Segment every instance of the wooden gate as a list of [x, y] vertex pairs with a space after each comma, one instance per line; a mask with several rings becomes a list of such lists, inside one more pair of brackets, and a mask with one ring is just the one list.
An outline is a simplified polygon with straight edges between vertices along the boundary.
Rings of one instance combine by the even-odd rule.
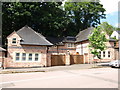
[[84, 60], [83, 55], [70, 55], [70, 64], [83, 64], [84, 62]]
[[65, 55], [51, 55], [51, 66], [58, 66], [65, 65], [66, 61], [65, 59]]

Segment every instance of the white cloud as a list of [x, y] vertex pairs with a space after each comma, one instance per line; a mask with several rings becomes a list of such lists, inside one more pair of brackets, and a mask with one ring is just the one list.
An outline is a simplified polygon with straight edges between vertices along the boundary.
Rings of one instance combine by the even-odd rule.
[[106, 10], [106, 14], [110, 14], [114, 12], [118, 11], [118, 3], [120, 0], [99, 0], [102, 2], [100, 3], [104, 5], [103, 6]]

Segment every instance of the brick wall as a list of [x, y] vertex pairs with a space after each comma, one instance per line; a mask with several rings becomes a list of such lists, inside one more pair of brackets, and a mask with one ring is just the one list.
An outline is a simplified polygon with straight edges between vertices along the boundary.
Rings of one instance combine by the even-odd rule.
[[[36, 67], [43, 66], [47, 66], [47, 46], [43, 46], [31, 45], [20, 45], [20, 41], [21, 39], [15, 32], [12, 34], [6, 39], [8, 39], [8, 43], [7, 56], [5, 64], [5, 67]], [[39, 61], [18, 61], [14, 60], [15, 56], [15, 53], [34, 53], [32, 54], [36, 53], [40, 54], [39, 57]], [[17, 40], [17, 43], [15, 44], [12, 43], [12, 38], [14, 38], [14, 36]]]

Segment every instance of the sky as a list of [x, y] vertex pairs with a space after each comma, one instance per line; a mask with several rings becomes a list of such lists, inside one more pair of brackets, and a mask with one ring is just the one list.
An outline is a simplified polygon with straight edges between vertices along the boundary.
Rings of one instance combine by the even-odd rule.
[[[118, 27], [118, 24], [120, 28], [120, 21], [119, 23], [120, 20], [118, 20], [118, 17], [119, 16], [119, 19], [120, 17], [118, 14], [119, 11], [119, 14], [120, 14], [120, 4], [120, 0], [100, 0], [100, 3], [104, 5], [103, 6], [106, 10], [105, 15], [106, 13], [106, 19], [102, 19], [101, 22], [105, 22], [105, 21], [112, 25], [116, 27]], [[118, 3], [119, 3], [119, 4], [118, 5]], [[118, 8], [119, 8], [119, 9], [118, 10]]]

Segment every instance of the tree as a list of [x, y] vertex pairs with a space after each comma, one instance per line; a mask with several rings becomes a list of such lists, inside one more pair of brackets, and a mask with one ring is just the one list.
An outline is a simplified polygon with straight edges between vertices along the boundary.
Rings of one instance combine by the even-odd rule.
[[106, 33], [103, 33], [102, 29], [99, 27], [96, 28], [95, 27], [92, 33], [89, 37], [90, 45], [89, 46], [90, 50], [93, 55], [98, 57], [100, 60], [101, 58], [99, 54], [100, 51], [104, 51], [106, 48], [105, 42], [107, 42], [107, 40], [105, 34]]
[[100, 25], [100, 19], [104, 19], [105, 17], [105, 13], [104, 15], [105, 9], [104, 10], [103, 5], [98, 2], [66, 2], [64, 8], [65, 6], [65, 11], [66, 11], [69, 17], [70, 19], [71, 17], [71, 23], [72, 21], [75, 27], [75, 29], [77, 33], [81, 30], [83, 30], [87, 28], [92, 26], [94, 27], [98, 25], [99, 23]]
[[27, 25], [31, 27], [36, 31], [44, 35], [45, 36], [61, 37], [68, 36], [68, 35], [75, 36], [79, 31], [91, 26], [94, 26], [100, 23], [100, 19], [103, 18], [105, 18], [104, 10], [105, 12], [105, 10], [99, 2], [85, 2], [67, 3], [65, 4], [64, 9], [61, 9], [62, 3], [63, 2], [5, 2], [4, 4], [3, 2], [2, 8], [3, 14], [2, 14], [3, 40], [3, 44], [4, 44], [7, 36], [14, 31], [16, 31], [23, 27], [23, 26]]
[[115, 29], [116, 31], [116, 28], [108, 23], [109, 22], [103, 22], [99, 25], [100, 27], [100, 28], [104, 31], [110, 36]]
[[59, 5], [60, 7], [62, 3], [60, 2], [28, 2], [13, 2], [9, 3], [3, 3], [2, 8], [3, 13], [2, 17], [3, 27], [3, 43], [8, 35], [14, 31], [16, 31], [23, 27], [23, 26], [27, 25], [31, 27], [36, 31], [43, 34], [45, 36], [57, 36], [55, 37], [63, 36], [65, 28], [64, 30], [64, 28], [67, 24], [69, 22], [69, 18], [66, 18], [66, 12], [59, 8]]

